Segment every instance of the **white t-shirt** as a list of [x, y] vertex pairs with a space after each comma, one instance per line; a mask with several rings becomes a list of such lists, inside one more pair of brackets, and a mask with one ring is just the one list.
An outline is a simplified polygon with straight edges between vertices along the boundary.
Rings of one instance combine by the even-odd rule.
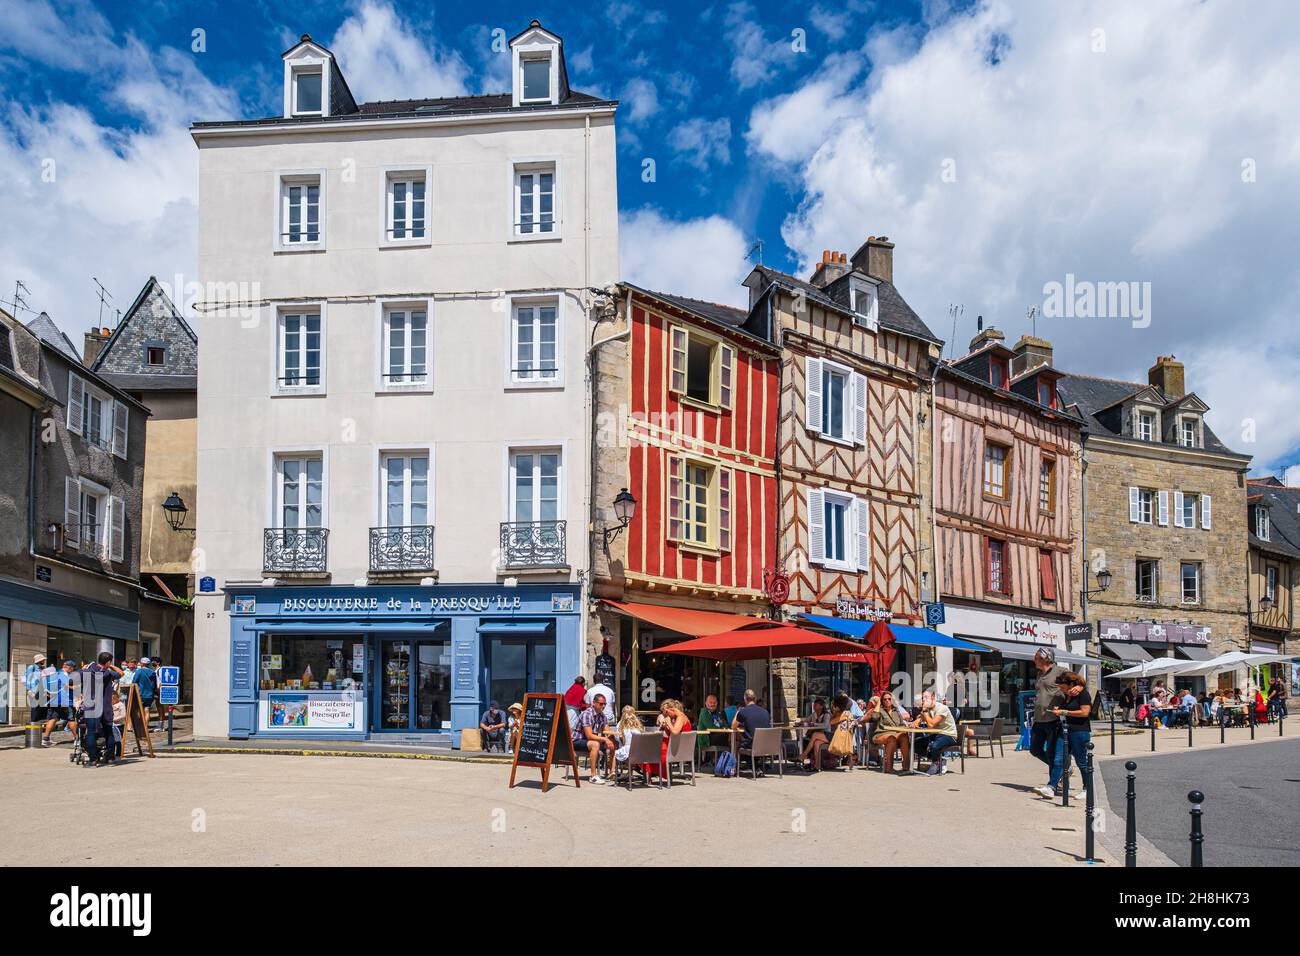
[[614, 690], [603, 683], [597, 683], [587, 689], [584, 700], [589, 707], [595, 695], [600, 694], [604, 696], [606, 701], [604, 712], [607, 719], [613, 724], [616, 716]]

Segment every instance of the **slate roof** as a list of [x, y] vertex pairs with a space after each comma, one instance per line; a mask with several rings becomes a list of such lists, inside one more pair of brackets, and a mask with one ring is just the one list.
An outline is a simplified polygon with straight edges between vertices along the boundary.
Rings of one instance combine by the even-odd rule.
[[[871, 277], [877, 280], [879, 319], [881, 327], [941, 345], [943, 344], [906, 302], [892, 283], [877, 277]], [[770, 282], [774, 282], [790, 291], [804, 294], [808, 300], [846, 314], [850, 314], [847, 302], [839, 301], [830, 294], [806, 281], [783, 272], [760, 265], [753, 270]], [[847, 276], [835, 281], [831, 286], [845, 281]]]
[[83, 365], [81, 357], [74, 345], [45, 312], [41, 312], [38, 316], [27, 323], [26, 327], [42, 341], [59, 351], [72, 361], [79, 365]]
[[1076, 413], [1065, 408], [1052, 409], [1039, 403], [1035, 398], [1011, 389], [999, 389], [986, 379], [979, 377], [957, 362], [945, 361], [940, 364], [939, 374], [955, 379], [966, 385], [979, 388], [988, 394], [1020, 404], [1046, 417], [1060, 420], [1072, 425], [1083, 426], [1085, 422]]
[[1247, 494], [1250, 507], [1266, 503], [1269, 517], [1270, 537], [1266, 542], [1256, 537], [1253, 517], [1248, 517], [1249, 542], [1252, 547], [1300, 558], [1300, 489], [1282, 485], [1274, 476], [1266, 478], [1248, 480]]
[[378, 119], [405, 118], [509, 112], [523, 113], [552, 111], [585, 106], [618, 106], [618, 100], [605, 99], [577, 91], [572, 91], [558, 104], [545, 103], [512, 106], [512, 94], [508, 93], [436, 98], [377, 101], [359, 104], [356, 111], [323, 117], [317, 116], [284, 117], [280, 115], [255, 119], [194, 122], [191, 129], [331, 123], [343, 123]]
[[730, 306], [673, 294], [659, 292], [643, 288], [624, 281], [623, 286], [660, 300], [677, 308], [719, 325], [737, 330], [770, 345], [771, 343], [761, 326], [758, 313]]
[[103, 377], [119, 388], [131, 392], [197, 391], [197, 375], [172, 375], [152, 373], [138, 374], [105, 372]]
[[[1112, 437], [1145, 444], [1140, 440], [1113, 430], [1096, 417], [1097, 413], [1149, 387], [1146, 383], [1135, 383], [1070, 373], [1066, 373], [1058, 380], [1057, 388], [1065, 407], [1077, 406], [1076, 411], [1083, 420], [1090, 434]], [[1247, 460], [1251, 457], [1233, 451], [1221, 442], [1207, 423], [1203, 422], [1204, 449], [1215, 453], [1237, 456]], [[1149, 444], [1167, 444], [1160, 442], [1153, 442]]]

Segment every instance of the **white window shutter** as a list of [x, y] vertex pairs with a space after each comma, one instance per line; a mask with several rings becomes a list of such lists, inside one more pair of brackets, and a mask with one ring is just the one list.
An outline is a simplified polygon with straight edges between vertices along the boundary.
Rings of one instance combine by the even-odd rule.
[[1201, 525], [1203, 530], [1211, 530], [1212, 526], [1211, 517], [1211, 496], [1207, 494], [1201, 496]]
[[822, 360], [810, 357], [805, 361], [806, 383], [806, 401], [805, 428], [820, 433], [822, 429], [823, 409], [823, 385]]
[[65, 478], [65, 507], [64, 530], [64, 542], [66, 546], [79, 549], [81, 516], [80, 499], [80, 487], [79, 480], [74, 478]]
[[808, 550], [808, 559], [810, 563], [821, 564], [825, 562], [825, 535], [824, 492], [814, 489], [809, 489], [807, 493], [809, 545]]
[[685, 393], [687, 388], [687, 331], [680, 326], [670, 326], [669, 330], [670, 338], [670, 391], [678, 393]]
[[734, 469], [722, 467], [718, 473], [718, 538], [720, 551], [730, 551], [732, 547], [732, 493]]
[[1184, 494], [1180, 491], [1176, 489], [1173, 493], [1174, 509], [1173, 522], [1175, 527], [1183, 527]]
[[124, 561], [124, 524], [125, 512], [123, 499], [119, 497], [112, 497], [111, 502], [111, 526], [110, 549], [111, 559], [116, 562]]
[[83, 433], [82, 423], [84, 412], [84, 382], [80, 377], [70, 372], [69, 374], [67, 420], [66, 425], [69, 431], [79, 435]]
[[1135, 486], [1129, 486], [1129, 521], [1135, 523], [1140, 520], [1140, 498], [1139, 489]]
[[732, 408], [735, 378], [735, 350], [732, 346], [723, 344], [719, 349], [720, 362], [719, 375], [719, 403], [722, 408]]
[[853, 439], [855, 444], [865, 446], [867, 434], [867, 381], [866, 376], [859, 373], [854, 373], [852, 378], [853, 420]]
[[128, 443], [129, 409], [124, 404], [118, 401], [113, 401], [113, 432], [112, 448], [113, 454], [124, 459], [127, 457]]
[[854, 503], [854, 526], [856, 542], [856, 558], [857, 566], [860, 571], [867, 571], [870, 566], [870, 520], [869, 501], [864, 498], [855, 498]]
[[1168, 517], [1169, 496], [1168, 492], [1164, 490], [1160, 490], [1157, 494], [1158, 520], [1159, 525], [1164, 526], [1168, 525]]

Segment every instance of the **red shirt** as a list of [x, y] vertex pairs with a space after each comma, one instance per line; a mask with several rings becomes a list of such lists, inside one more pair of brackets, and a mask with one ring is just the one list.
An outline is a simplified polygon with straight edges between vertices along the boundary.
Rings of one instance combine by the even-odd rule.
[[567, 706], [576, 707], [581, 710], [586, 707], [585, 699], [586, 689], [584, 686], [575, 682], [565, 693], [564, 698]]

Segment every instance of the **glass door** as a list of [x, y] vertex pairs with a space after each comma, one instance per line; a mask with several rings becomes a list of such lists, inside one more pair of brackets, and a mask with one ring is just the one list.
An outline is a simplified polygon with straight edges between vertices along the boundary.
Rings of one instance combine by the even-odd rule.
[[445, 640], [385, 639], [378, 640], [378, 676], [375, 693], [375, 721], [372, 729], [381, 732], [441, 732], [449, 730], [451, 715], [451, 657], [450, 642]]
[[496, 700], [503, 709], [523, 700], [525, 692], [555, 693], [557, 689], [556, 652], [554, 638], [529, 638], [489, 638], [486, 650], [485, 685], [488, 701]]

